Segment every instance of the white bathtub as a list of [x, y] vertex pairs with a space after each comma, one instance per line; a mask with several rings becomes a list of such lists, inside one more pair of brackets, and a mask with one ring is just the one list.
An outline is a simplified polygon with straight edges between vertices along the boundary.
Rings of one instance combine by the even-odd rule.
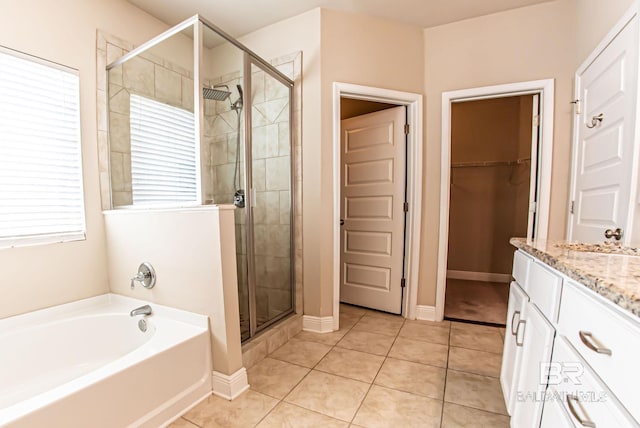
[[113, 428], [131, 426], [157, 427], [165, 425], [211, 393], [211, 351], [207, 317], [150, 303], [154, 314], [146, 318], [148, 329], [143, 333], [137, 326], [142, 316], [130, 317], [130, 310], [148, 303], [112, 294], [96, 297], [6, 319], [0, 321], [0, 427], [98, 427]]

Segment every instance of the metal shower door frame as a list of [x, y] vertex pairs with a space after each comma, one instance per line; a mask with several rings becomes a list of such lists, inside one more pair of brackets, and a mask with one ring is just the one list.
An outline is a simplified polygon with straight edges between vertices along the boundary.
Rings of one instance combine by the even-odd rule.
[[[244, 71], [245, 103], [248, 107], [244, 109], [245, 119], [245, 185], [247, 189], [245, 193], [247, 211], [246, 216], [247, 258], [247, 271], [249, 302], [249, 339], [253, 338], [256, 334], [291, 314], [295, 311], [295, 231], [294, 223], [295, 219], [295, 181], [294, 174], [295, 162], [292, 127], [294, 107], [293, 82], [269, 64], [249, 51], [244, 51]], [[289, 146], [290, 168], [289, 180], [290, 218], [289, 226], [290, 246], [290, 286], [291, 296], [290, 309], [258, 326], [256, 316], [256, 284], [253, 213], [255, 190], [253, 186], [252, 129], [252, 69], [254, 65], [271, 77], [286, 86], [289, 92]]]

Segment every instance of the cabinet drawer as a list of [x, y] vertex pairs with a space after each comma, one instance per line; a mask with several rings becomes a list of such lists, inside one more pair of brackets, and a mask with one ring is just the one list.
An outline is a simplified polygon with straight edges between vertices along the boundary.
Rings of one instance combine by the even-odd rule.
[[562, 396], [558, 390], [553, 387], [549, 387], [546, 394], [546, 401], [545, 401], [542, 413], [542, 418], [540, 428], [576, 428], [570, 417], [566, 412], [563, 401], [558, 397]]
[[545, 397], [545, 408], [551, 400], [562, 406], [576, 426], [590, 426], [586, 421], [591, 421], [595, 427], [614, 427], [619, 428], [638, 427], [629, 414], [617, 400], [611, 392], [595, 375], [593, 371], [564, 338], [560, 338], [555, 341], [552, 364], [550, 367], [548, 380], [549, 388]]
[[535, 304], [551, 323], [556, 323], [558, 318], [558, 314], [562, 284], [562, 278], [559, 273], [552, 270], [539, 262], [533, 262], [530, 264], [527, 285], [524, 289], [528, 295], [531, 302]]
[[533, 259], [520, 250], [517, 250], [514, 255], [513, 264], [513, 276], [516, 282], [522, 287], [526, 289], [527, 278], [528, 278], [529, 267]]
[[640, 421], [640, 395], [637, 390], [640, 380], [640, 372], [638, 368], [638, 357], [640, 353], [640, 324], [634, 322], [609, 302], [583, 286], [566, 280], [563, 291], [558, 328], [560, 332], [572, 345], [636, 419]]

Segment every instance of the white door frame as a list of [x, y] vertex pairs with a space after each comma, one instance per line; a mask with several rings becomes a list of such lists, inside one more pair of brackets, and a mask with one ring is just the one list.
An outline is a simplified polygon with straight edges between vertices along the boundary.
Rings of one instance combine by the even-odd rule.
[[451, 103], [532, 94], [540, 94], [540, 122], [541, 130], [539, 144], [538, 172], [539, 196], [536, 208], [536, 239], [546, 239], [548, 234], [549, 211], [550, 205], [552, 157], [553, 150], [554, 90], [554, 80], [549, 78], [544, 80], [522, 82], [444, 92], [442, 96], [442, 113], [441, 172], [440, 177], [441, 181], [438, 262], [436, 286], [436, 297], [435, 320], [442, 320], [444, 315], [448, 249], [450, 192], [451, 136]]
[[423, 96], [419, 94], [338, 82], [334, 82], [333, 87], [333, 223], [333, 330], [339, 330], [340, 274], [340, 214], [341, 152], [341, 112], [340, 101], [341, 97], [361, 100], [387, 103], [407, 107], [407, 116], [410, 129], [408, 137], [407, 162], [407, 197], [409, 205], [406, 219], [405, 266], [406, 287], [403, 294], [402, 315], [406, 318], [415, 319], [416, 313], [421, 232], [422, 186], [423, 104]]

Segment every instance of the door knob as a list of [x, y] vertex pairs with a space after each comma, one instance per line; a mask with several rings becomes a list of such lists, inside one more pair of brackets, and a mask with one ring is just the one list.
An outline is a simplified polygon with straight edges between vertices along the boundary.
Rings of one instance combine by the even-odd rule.
[[623, 231], [621, 228], [617, 228], [614, 232], [612, 229], [608, 229], [604, 232], [604, 236], [608, 239], [612, 238], [612, 237], [616, 239], [616, 240], [620, 240], [621, 239], [623, 235]]
[[344, 224], [344, 219], [340, 219], [340, 225], [343, 226]]

